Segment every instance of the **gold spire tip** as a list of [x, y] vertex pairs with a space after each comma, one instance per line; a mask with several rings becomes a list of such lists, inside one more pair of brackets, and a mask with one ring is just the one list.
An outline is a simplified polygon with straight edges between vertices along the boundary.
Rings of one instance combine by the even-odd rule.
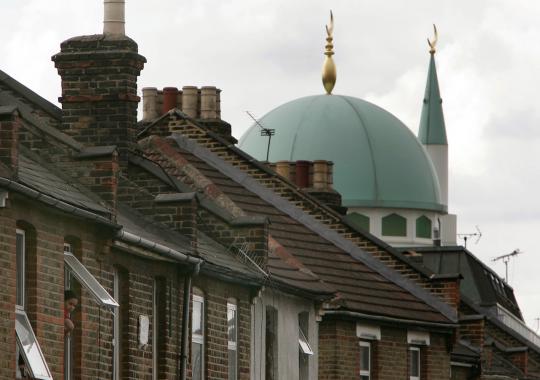
[[336, 80], [336, 67], [331, 55], [334, 55], [333, 46], [333, 33], [334, 25], [333, 14], [330, 10], [330, 21], [329, 25], [326, 25], [326, 29], [327, 35], [324, 55], [326, 55], [323, 65], [322, 72], [322, 79], [323, 85], [328, 95], [330, 95], [334, 87]]
[[430, 47], [430, 51], [429, 49], [430, 54], [434, 54], [436, 51], [436, 46], [438, 39], [438, 32], [435, 24], [433, 24], [434, 32], [434, 37], [431, 41], [429, 38], [427, 40]]

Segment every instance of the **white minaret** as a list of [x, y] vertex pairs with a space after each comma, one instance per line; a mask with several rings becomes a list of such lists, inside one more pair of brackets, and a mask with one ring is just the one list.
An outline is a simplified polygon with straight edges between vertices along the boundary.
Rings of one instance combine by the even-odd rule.
[[[434, 56], [435, 54], [435, 45], [437, 41], [437, 31], [435, 27], [435, 39], [428, 42], [430, 46], [430, 61], [421, 117], [418, 138], [425, 148], [434, 166], [438, 178], [440, 190], [441, 203], [448, 209], [448, 190], [449, 180], [448, 157], [448, 145], [444, 118]], [[441, 223], [440, 230], [440, 237], [444, 245], [455, 245], [457, 240], [456, 233], [456, 216], [444, 213], [439, 219]]]

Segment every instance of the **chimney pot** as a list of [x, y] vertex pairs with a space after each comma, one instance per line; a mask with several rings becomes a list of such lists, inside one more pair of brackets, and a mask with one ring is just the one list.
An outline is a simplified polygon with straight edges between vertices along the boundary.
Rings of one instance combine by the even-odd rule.
[[323, 190], [328, 188], [328, 162], [324, 160], [316, 160], [312, 162], [314, 167], [313, 182], [313, 187], [318, 190]]
[[216, 87], [212, 86], [205, 86], [201, 88], [201, 116], [200, 114], [201, 119], [216, 119], [218, 114], [217, 110], [218, 94]]
[[104, 0], [104, 19], [103, 34], [116, 35], [125, 35], [125, 0]]
[[143, 121], [152, 120], [159, 116], [158, 112], [157, 103], [158, 92], [157, 88], [153, 87], [146, 87], [142, 89], [143, 101]]
[[280, 175], [288, 180], [290, 180], [290, 162], [285, 160], [284, 161], [280, 161], [276, 162], [276, 172]]
[[165, 87], [163, 90], [163, 100], [162, 115], [172, 109], [176, 108], [177, 102], [178, 89], [175, 87]]
[[296, 162], [296, 185], [300, 188], [307, 188], [309, 185], [309, 177], [310, 161], [299, 160], [297, 161]]
[[182, 107], [183, 105], [182, 111], [189, 117], [196, 119], [198, 112], [198, 88], [194, 86], [184, 86], [182, 89], [183, 94], [182, 95]]

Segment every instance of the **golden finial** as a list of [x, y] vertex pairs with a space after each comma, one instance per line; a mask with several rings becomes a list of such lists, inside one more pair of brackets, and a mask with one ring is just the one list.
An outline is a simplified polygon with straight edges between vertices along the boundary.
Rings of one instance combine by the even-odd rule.
[[333, 16], [332, 11], [330, 11], [330, 24], [326, 26], [327, 37], [326, 39], [327, 43], [325, 46], [326, 51], [325, 52], [326, 57], [323, 64], [322, 73], [322, 79], [323, 85], [328, 95], [330, 95], [334, 87], [336, 80], [336, 67], [331, 55], [334, 55], [332, 42], [333, 40], [333, 27], [334, 29]]
[[434, 54], [436, 51], [436, 46], [438, 39], [438, 33], [435, 24], [433, 24], [434, 32], [434, 36], [433, 40], [427, 39], [428, 43], [428, 44], [430, 47], [430, 54]]

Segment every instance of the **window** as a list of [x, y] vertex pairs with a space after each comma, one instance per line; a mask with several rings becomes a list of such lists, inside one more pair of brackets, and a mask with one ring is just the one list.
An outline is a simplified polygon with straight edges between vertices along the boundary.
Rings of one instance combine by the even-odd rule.
[[22, 357], [31, 378], [34, 378], [44, 380], [52, 380], [52, 376], [50, 372], [44, 357], [26, 314], [23, 310], [17, 309], [16, 314], [15, 327], [16, 331], [18, 352]]
[[192, 375], [192, 380], [202, 380], [204, 377], [204, 331], [205, 327], [204, 322], [204, 296], [193, 294], [192, 311], [192, 349], [191, 353]]
[[394, 213], [389, 215], [382, 218], [382, 235], [387, 236], [403, 236], [403, 237], [407, 235], [407, 222], [405, 218], [399, 215]]
[[235, 300], [231, 300], [227, 302], [227, 310], [228, 332], [228, 380], [237, 380], [237, 330], [238, 326], [237, 315], [237, 306]]
[[265, 341], [265, 380], [278, 380], [278, 355], [277, 314], [277, 310], [271, 306], [266, 306], [266, 312], [265, 314], [266, 318]]
[[[120, 346], [121, 342], [120, 325], [120, 315], [121, 309], [119, 307], [114, 310], [113, 319], [113, 374], [113, 380], [117, 380], [120, 379]], [[115, 300], [120, 300], [120, 275], [119, 271], [115, 267], [113, 277], [113, 296]]]
[[431, 220], [425, 216], [423, 214], [422, 216], [416, 219], [416, 237], [421, 238], [431, 238], [432, 224]]
[[409, 379], [412, 380], [420, 380], [420, 372], [421, 368], [420, 363], [420, 348], [418, 347], [410, 347], [409, 350]]
[[109, 295], [109, 294], [99, 283], [96, 279], [83, 265], [71, 252], [64, 252], [64, 260], [70, 272], [86, 289], [92, 293], [96, 300], [100, 305], [114, 308], [119, 306], [115, 299]]
[[367, 341], [360, 341], [360, 380], [371, 380], [371, 343]]
[[[73, 348], [74, 344], [72, 334], [64, 335], [64, 379], [68, 380], [72, 379], [73, 375]], [[64, 286], [65, 290], [72, 289], [71, 276], [70, 271], [65, 268], [64, 271]], [[72, 245], [68, 243], [64, 243], [64, 253], [73, 253]]]
[[152, 380], [158, 380], [158, 355], [159, 345], [158, 347], [159, 333], [158, 329], [159, 323], [159, 311], [158, 313], [159, 303], [158, 280], [155, 279], [153, 285], [153, 301], [152, 324]]
[[25, 243], [25, 234], [24, 230], [17, 229], [16, 232], [16, 305], [23, 309], [25, 308], [25, 302], [26, 304], [25, 295], [25, 270], [26, 265], [25, 254], [26, 250]]
[[16, 286], [15, 329], [17, 342], [16, 349], [16, 378], [22, 378], [28, 376], [45, 380], [52, 380], [52, 377], [40, 347], [27, 316], [25, 309], [26, 305], [26, 286], [25, 282], [26, 260], [26, 236], [24, 230], [16, 229]]
[[362, 229], [366, 231], [370, 230], [370, 218], [362, 214], [360, 214], [356, 212], [352, 212], [352, 213], [347, 214], [346, 218], [354, 227]]
[[313, 351], [310, 345], [307, 337], [309, 329], [309, 315], [307, 312], [299, 313], [298, 317], [299, 349], [299, 380], [309, 380], [309, 358], [313, 355]]

